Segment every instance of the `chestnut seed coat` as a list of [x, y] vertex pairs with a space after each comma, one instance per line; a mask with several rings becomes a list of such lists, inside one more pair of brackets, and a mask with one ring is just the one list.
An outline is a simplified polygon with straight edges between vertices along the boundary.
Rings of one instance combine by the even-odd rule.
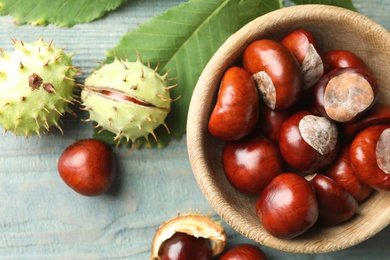
[[261, 135], [253, 135], [240, 140], [226, 142], [223, 152], [222, 158], [224, 171], [227, 178], [232, 185], [241, 192], [252, 195], [259, 195], [267, 184], [277, 175], [283, 172], [283, 160], [277, 145], [272, 141]]
[[229, 249], [219, 256], [218, 260], [266, 260], [267, 258], [265, 254], [259, 247], [252, 244], [244, 243], [243, 244], [239, 244]]
[[75, 191], [86, 196], [96, 196], [106, 192], [111, 186], [115, 178], [115, 160], [113, 152], [110, 146], [102, 141], [95, 139], [83, 139], [75, 142], [66, 148], [60, 157], [58, 163], [58, 169], [60, 176], [67, 185]]
[[[288, 164], [296, 170], [305, 173], [312, 173], [317, 171], [326, 167], [337, 157], [339, 149], [339, 142], [337, 141], [336, 145], [329, 153], [325, 154], [320, 153], [306, 142], [302, 137], [299, 126], [301, 120], [306, 116], [315, 115], [307, 110], [303, 110], [293, 114], [282, 124], [279, 141], [279, 148], [284, 159]], [[338, 136], [334, 136], [333, 138], [338, 138]]]
[[318, 205], [315, 193], [311, 184], [304, 178], [299, 175], [292, 173], [282, 173], [274, 178], [265, 188], [256, 203], [256, 212], [264, 227], [270, 234], [278, 238], [285, 239], [291, 239], [305, 232], [316, 223], [318, 216]]
[[257, 83], [257, 87], [260, 88], [261, 95], [268, 106], [273, 109], [282, 110], [287, 109], [294, 105], [300, 98], [302, 90], [302, 78], [300, 65], [292, 53], [283, 45], [273, 40], [267, 39], [262, 39], [251, 43], [244, 51], [242, 61], [244, 67], [252, 76], [260, 72], [263, 72], [269, 76], [273, 84], [275, 92], [275, 102], [269, 100], [270, 93], [267, 86], [265, 90], [261, 90], [261, 84]]
[[222, 140], [237, 140], [249, 134], [255, 127], [257, 123], [259, 114], [259, 95], [254, 81], [249, 73], [242, 68], [233, 66], [224, 73], [220, 86], [216, 103], [209, 120], [208, 125], [209, 132], [215, 137]]
[[319, 225], [334, 226], [346, 221], [352, 217], [356, 213], [358, 206], [357, 202], [350, 193], [349, 193], [344, 189], [336, 182], [330, 178], [324, 175], [320, 174], [314, 174], [309, 182], [313, 185], [318, 203], [319, 210], [319, 214], [317, 222]]
[[[323, 116], [334, 121], [342, 123], [350, 123], [355, 121], [368, 112], [371, 107], [376, 103], [379, 89], [376, 81], [370, 72], [361, 68], [338, 68], [326, 74], [319, 80], [314, 88], [313, 98], [315, 109]], [[348, 76], [347, 75], [351, 75], [347, 85], [345, 80], [339, 80]], [[327, 88], [331, 85], [330, 82], [332, 82], [332, 90], [327, 92]], [[370, 90], [366, 90], [366, 85], [370, 85]], [[325, 98], [327, 93], [333, 98]], [[372, 96], [372, 100], [368, 100], [370, 96]]]
[[[380, 124], [371, 126], [365, 129], [356, 136], [351, 145], [350, 152], [351, 160], [353, 168], [358, 179], [375, 189], [378, 190], [390, 191], [390, 171], [386, 172], [378, 166], [379, 160], [389, 168], [390, 158], [390, 153], [382, 153], [381, 158], [379, 159], [377, 147], [379, 138], [384, 131], [390, 131], [390, 124]], [[389, 135], [387, 135], [386, 143], [384, 149], [389, 149], [390, 145]]]
[[331, 50], [325, 53], [325, 58], [327, 61], [331, 69], [346, 68], [350, 67], [351, 68], [361, 68], [365, 70], [369, 70], [367, 66], [363, 60], [353, 53], [347, 50]]
[[357, 202], [361, 202], [368, 198], [372, 192], [372, 188], [368, 185], [362, 182], [357, 178], [350, 159], [350, 144], [344, 144], [338, 156], [334, 162], [324, 171], [324, 174], [332, 179], [353, 196]]
[[184, 233], [180, 232], [176, 232], [174, 235], [164, 242], [161, 250], [160, 257], [161, 260], [190, 260], [194, 259], [201, 260], [211, 260], [212, 252], [210, 242], [208, 239], [201, 237], [198, 238], [194, 236]]

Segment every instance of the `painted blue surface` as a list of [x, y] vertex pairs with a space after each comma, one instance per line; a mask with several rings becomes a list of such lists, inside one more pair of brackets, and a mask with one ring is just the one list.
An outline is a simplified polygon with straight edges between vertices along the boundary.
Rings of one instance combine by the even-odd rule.
[[[94, 198], [84, 197], [75, 193], [66, 186], [59, 177], [57, 171], [57, 160], [64, 149], [77, 138], [86, 138], [92, 135], [91, 125], [66, 116], [63, 136], [58, 132], [42, 137], [16, 138], [11, 134], [6, 134], [0, 141], [0, 258], [27, 259], [148, 259], [155, 230], [161, 223], [181, 213], [197, 210], [202, 213], [212, 213], [212, 217], [218, 218], [202, 194], [193, 176], [188, 157], [185, 138], [171, 143], [167, 148], [134, 150], [131, 155], [127, 149], [115, 149], [118, 166], [118, 175], [113, 187], [106, 195]], [[27, 25], [17, 26], [13, 24], [13, 18], [9, 16], [0, 17], [0, 47], [7, 51], [12, 49], [10, 38], [16, 38], [25, 42], [35, 41], [39, 36], [49, 40], [53, 38], [56, 46], [67, 46], [67, 52], [78, 51], [73, 60], [75, 65], [83, 68], [86, 76], [97, 63], [105, 59], [105, 52], [117, 44], [123, 34], [171, 7], [185, 1], [159, 1], [145, 0], [143, 1], [131, 1], [119, 9], [92, 23], [77, 25], [71, 28], [59, 28], [54, 26], [36, 27]], [[262, 247], [270, 259], [385, 259], [390, 253], [390, 227], [387, 228], [372, 238], [354, 247], [334, 253], [315, 255], [296, 255]], [[386, 0], [355, 0], [354, 2], [359, 11], [381, 24], [390, 30], [390, 2]], [[228, 240], [228, 246], [249, 241], [226, 225]]]

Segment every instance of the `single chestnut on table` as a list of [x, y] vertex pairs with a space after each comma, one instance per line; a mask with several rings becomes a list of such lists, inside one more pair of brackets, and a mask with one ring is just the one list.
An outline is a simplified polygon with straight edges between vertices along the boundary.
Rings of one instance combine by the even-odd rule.
[[360, 181], [356, 176], [351, 162], [350, 155], [350, 144], [344, 144], [338, 156], [332, 163], [329, 167], [324, 170], [324, 174], [332, 179], [354, 197], [357, 202], [361, 202], [368, 198], [372, 192], [372, 188], [368, 185]]
[[300, 65], [288, 48], [276, 41], [269, 39], [262, 39], [252, 42], [244, 51], [242, 61], [244, 67], [253, 77], [259, 90], [261, 96], [265, 103], [272, 109], [282, 110], [287, 109], [294, 105], [300, 98], [302, 90], [302, 78]]
[[336, 182], [330, 178], [326, 176], [321, 174], [316, 173], [304, 177], [313, 185], [318, 203], [319, 212], [318, 219], [316, 223], [321, 225], [332, 226], [337, 225], [349, 219], [356, 213], [358, 206], [357, 202], [350, 193], [349, 193], [344, 189]]
[[244, 193], [254, 195], [259, 195], [267, 184], [277, 175], [283, 172], [283, 160], [277, 145], [273, 142], [260, 134], [252, 134], [246, 138], [234, 141], [227, 141], [223, 149], [222, 159], [223, 163], [223, 168], [226, 176], [229, 181], [235, 188]]
[[368, 71], [360, 68], [340, 68], [331, 71], [323, 76], [317, 83], [315, 87], [313, 96], [316, 110], [324, 116], [334, 121], [342, 123], [349, 123], [354, 121], [370, 109], [375, 103], [377, 99], [378, 90], [378, 86], [376, 81]]
[[255, 127], [258, 121], [259, 109], [259, 100], [260, 100], [255, 82], [249, 73], [242, 68], [234, 66], [225, 71], [221, 81], [216, 104], [213, 110], [208, 123], [208, 131], [215, 137], [222, 140], [237, 140], [249, 134]]
[[219, 260], [266, 260], [267, 258], [264, 252], [258, 247], [252, 244], [245, 243], [234, 246], [222, 254], [218, 259]]
[[305, 232], [315, 224], [318, 218], [318, 205], [315, 193], [311, 184], [303, 177], [294, 173], [282, 173], [274, 178], [265, 188], [256, 202], [256, 212], [264, 228], [272, 235], [278, 238], [285, 239], [291, 239]]
[[302, 29], [298, 29], [289, 33], [283, 37], [280, 43], [288, 48], [294, 55], [300, 64], [303, 82], [303, 90], [304, 92], [313, 87], [316, 83], [327, 71], [328, 67], [325, 63], [326, 60], [323, 57], [322, 51], [319, 47], [315, 38], [312, 33], [306, 30]]
[[279, 148], [283, 158], [293, 169], [305, 173], [313, 173], [328, 166], [336, 157], [339, 151], [338, 130], [334, 122], [322, 116], [316, 115], [306, 109], [295, 113], [286, 120], [282, 125], [279, 140]]
[[114, 154], [110, 146], [104, 142], [97, 139], [83, 139], [76, 141], [65, 149], [58, 160], [58, 167], [59, 175], [68, 186], [80, 194], [87, 196], [96, 196], [105, 193], [111, 186], [115, 178], [115, 161]]
[[358, 179], [375, 189], [380, 190], [390, 191], [390, 124], [380, 124], [367, 127], [356, 136], [351, 145], [350, 152], [351, 163]]

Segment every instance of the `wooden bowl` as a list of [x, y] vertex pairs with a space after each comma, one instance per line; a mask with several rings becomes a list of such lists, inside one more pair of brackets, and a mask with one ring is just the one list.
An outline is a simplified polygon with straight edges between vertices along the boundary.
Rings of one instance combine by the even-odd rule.
[[209, 134], [207, 126], [210, 115], [215, 103], [220, 80], [223, 72], [237, 60], [248, 45], [256, 39], [267, 38], [278, 40], [287, 33], [295, 29], [306, 29], [313, 33], [321, 47], [325, 51], [333, 49], [346, 49], [352, 51], [364, 60], [376, 78], [380, 88], [379, 101], [390, 103], [390, 77], [388, 76], [390, 64], [390, 32], [366, 17], [355, 12], [336, 7], [321, 5], [301, 5], [280, 9], [262, 16], [247, 24], [228, 39], [213, 56], [202, 73], [195, 88], [190, 105], [187, 126], [187, 141], [189, 156], [194, 175], [203, 193], [217, 213], [230, 225], [236, 230], [245, 236], [263, 245], [280, 250], [297, 253], [321, 253], [335, 251], [350, 247], [370, 238], [387, 226], [390, 222], [390, 192], [375, 192], [368, 200], [361, 204], [355, 217], [343, 224], [333, 227], [314, 227], [302, 235], [290, 240], [277, 239], [265, 231], [255, 213], [255, 203], [257, 197], [248, 196], [241, 193], [231, 186], [225, 176], [222, 166], [222, 150], [224, 142], [217, 140]]

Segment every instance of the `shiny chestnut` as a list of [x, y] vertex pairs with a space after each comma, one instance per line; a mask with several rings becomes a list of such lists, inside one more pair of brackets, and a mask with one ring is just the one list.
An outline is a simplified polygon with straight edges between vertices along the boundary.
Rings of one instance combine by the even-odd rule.
[[276, 41], [269, 39], [262, 39], [252, 42], [244, 51], [242, 61], [244, 68], [252, 75], [255, 80], [261, 96], [269, 108], [279, 110], [288, 109], [298, 101], [301, 95], [302, 89], [302, 77], [299, 63], [291, 52], [283, 45]]
[[264, 228], [272, 235], [278, 238], [285, 239], [291, 239], [305, 232], [315, 224], [318, 218], [318, 206], [316, 196], [313, 187], [306, 179], [299, 175], [292, 173], [282, 173], [274, 178], [265, 188], [256, 203], [256, 212]]
[[310, 182], [313, 185], [318, 203], [319, 210], [319, 214], [318, 218], [317, 223], [321, 225], [332, 226], [337, 225], [348, 220], [356, 213], [358, 206], [357, 202], [350, 193], [343, 189], [340, 185], [330, 178], [324, 175], [315, 173], [306, 177]]
[[340, 68], [332, 71], [323, 76], [315, 86], [313, 96], [316, 109], [322, 115], [334, 121], [342, 123], [349, 123], [354, 121], [370, 109], [375, 103], [377, 99], [378, 89], [377, 82], [369, 72], [360, 68]]
[[303, 92], [310, 88], [314, 86], [319, 79], [324, 75], [328, 68], [325, 64], [325, 60], [321, 57], [323, 56], [322, 51], [319, 47], [315, 38], [312, 33], [306, 30], [302, 29], [298, 29], [289, 33], [283, 37], [280, 43], [287, 47], [294, 55], [298, 61], [301, 67], [303, 83]]
[[162, 246], [160, 254], [160, 260], [190, 260], [194, 259], [201, 260], [211, 260], [212, 251], [211, 247], [210, 240], [202, 237], [197, 238], [197, 237], [184, 233], [180, 232], [176, 232], [173, 236], [166, 240]]
[[113, 152], [110, 146], [102, 141], [95, 139], [84, 139], [82, 140], [78, 140], [66, 148], [61, 155], [58, 161], [58, 169], [60, 176], [67, 185], [74, 190], [79, 193], [86, 196], [97, 196], [107, 191], [113, 183], [115, 176], [115, 160]]
[[234, 246], [222, 254], [218, 259], [219, 260], [266, 260], [267, 258], [264, 252], [258, 247], [252, 244], [245, 243]]
[[255, 127], [258, 121], [259, 109], [259, 100], [260, 100], [254, 80], [248, 72], [242, 68], [234, 66], [228, 69], [224, 74], [221, 81], [216, 104], [213, 110], [208, 123], [208, 131], [215, 137], [224, 140], [237, 140], [249, 134]]
[[347, 50], [331, 50], [325, 53], [325, 58], [329, 65], [330, 69], [349, 68], [347, 67], [356, 68], [361, 68], [368, 71], [368, 68], [364, 61], [359, 57], [353, 53]]
[[353, 140], [356, 135], [367, 127], [378, 124], [390, 124], [390, 104], [377, 102], [371, 109], [360, 118], [354, 122], [347, 124], [342, 124], [341, 130], [345, 137], [349, 140]]
[[298, 171], [305, 173], [315, 172], [328, 166], [336, 157], [339, 151], [338, 130], [334, 122], [326, 118], [312, 113], [307, 110], [303, 110], [292, 114], [283, 124], [281, 128], [279, 140], [279, 148], [284, 159], [291, 167]]
[[324, 174], [332, 179], [353, 196], [357, 202], [361, 202], [368, 198], [372, 192], [372, 188], [368, 185], [360, 181], [356, 176], [350, 158], [350, 144], [345, 144], [342, 148], [339, 155], [331, 165], [325, 170], [324, 169]]
[[350, 155], [353, 168], [358, 179], [374, 188], [373, 189], [390, 191], [390, 124], [384, 124], [382, 125], [376, 125], [368, 127], [358, 134], [352, 142], [350, 150]]
[[259, 117], [257, 128], [264, 136], [278, 144], [280, 133], [281, 127], [285, 120], [293, 114], [293, 109], [281, 110], [275, 110], [271, 109], [262, 102], [260, 102]]
[[223, 166], [226, 177], [233, 186], [240, 191], [247, 194], [256, 195], [260, 194], [264, 188], [274, 177], [283, 172], [283, 160], [277, 145], [275, 143], [261, 135], [252, 135], [248, 137], [240, 140], [226, 142], [223, 151]]

